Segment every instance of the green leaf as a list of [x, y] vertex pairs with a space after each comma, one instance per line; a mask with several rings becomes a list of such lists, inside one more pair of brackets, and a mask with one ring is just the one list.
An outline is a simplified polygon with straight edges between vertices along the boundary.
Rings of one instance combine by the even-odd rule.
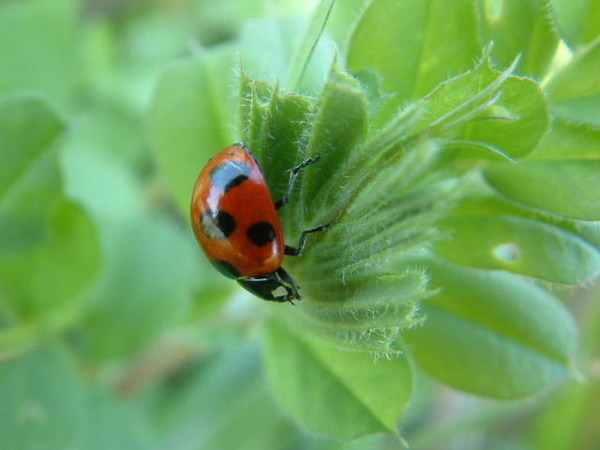
[[[99, 264], [99, 252], [95, 229], [87, 216], [81, 208], [70, 202], [62, 201], [56, 208], [52, 217], [50, 238], [47, 243], [35, 249], [4, 260], [0, 262], [0, 295], [17, 324], [39, 326], [39, 332], [60, 330], [70, 325], [81, 311], [82, 297], [97, 271]], [[2, 352], [11, 348], [1, 348]]]
[[595, 127], [600, 127], [600, 78], [598, 74], [600, 66], [600, 39], [574, 56], [572, 60], [550, 79], [547, 85], [547, 89], [551, 102], [553, 112], [562, 119], [591, 125]]
[[436, 246], [436, 252], [448, 260], [471, 267], [495, 270], [504, 270], [553, 282], [572, 284], [578, 284], [593, 280], [600, 272], [600, 253], [579, 237], [557, 227], [541, 222], [520, 217], [502, 215], [468, 216], [450, 218], [443, 221], [443, 227], [447, 238]]
[[[332, 204], [333, 225], [319, 236], [311, 237], [306, 250], [298, 261], [286, 260], [286, 264], [297, 279], [306, 297], [306, 307], [299, 308], [296, 320], [308, 329], [308, 333], [325, 336], [345, 346], [395, 355], [402, 350], [398, 347], [401, 330], [418, 322], [418, 307], [420, 300], [429, 295], [427, 275], [417, 267], [408, 262], [396, 271], [389, 268], [390, 261], [404, 260], [436, 237], [434, 222], [448, 207], [448, 198], [453, 185], [428, 172], [436, 160], [437, 148], [424, 145], [408, 149], [404, 157], [384, 169], [379, 168], [374, 178], [354, 198], [338, 219]], [[332, 187], [334, 193], [341, 189], [357, 189], [351, 174], [345, 178], [349, 187]], [[360, 181], [365, 174], [355, 176]]]
[[[253, 79], [243, 73], [240, 82], [240, 102], [239, 106], [240, 124], [240, 130], [244, 141], [261, 160], [264, 155], [262, 149], [264, 144], [270, 139], [262, 134], [264, 123], [272, 113], [279, 114], [280, 110], [269, 111], [270, 106], [274, 97], [282, 97], [281, 91], [267, 82]], [[292, 126], [301, 126], [301, 124], [295, 124], [290, 120]]]
[[[302, 229], [335, 220], [339, 221], [328, 231], [310, 237], [307, 249], [298, 260], [286, 260], [286, 267], [292, 268], [309, 302], [297, 318], [311, 331], [353, 348], [397, 355], [399, 330], [413, 324], [417, 319], [418, 301], [427, 294], [427, 277], [419, 270], [408, 268], [397, 274], [386, 272], [382, 265], [389, 258], [413, 250], [431, 237], [431, 221], [438, 215], [446, 187], [422, 179], [435, 160], [436, 148], [417, 148], [401, 161], [385, 170], [380, 170], [372, 160], [382, 156], [363, 144], [367, 125], [367, 104], [365, 96], [358, 82], [334, 65], [322, 94], [314, 107], [309, 98], [296, 95], [284, 95], [266, 83], [242, 77], [241, 125], [246, 134], [246, 141], [259, 157], [275, 196], [282, 195], [288, 184], [287, 170], [299, 161], [302, 154], [322, 158], [303, 172], [296, 185], [290, 202], [281, 212], [288, 242], [294, 242]], [[388, 189], [392, 183], [395, 189], [385, 198], [388, 208], [380, 200], [382, 189]], [[362, 154], [368, 162], [367, 176], [361, 172], [366, 166], [355, 162]], [[342, 315], [348, 321], [339, 321]]]
[[382, 77], [384, 93], [397, 95], [393, 103], [398, 105], [421, 97], [429, 92], [438, 84], [469, 69], [482, 50], [477, 34], [477, 18], [471, 0], [462, 0], [449, 2], [442, 0], [374, 0], [363, 14], [353, 34], [348, 52], [348, 68], [356, 74], [372, 71]]
[[558, 119], [553, 122], [551, 130], [544, 136], [535, 150], [529, 155], [529, 159], [542, 160], [600, 160], [600, 129], [585, 125], [566, 122], [566, 121]]
[[396, 274], [379, 272], [375, 269], [360, 276], [349, 276], [342, 282], [338, 279], [319, 276], [309, 277], [306, 273], [326, 272], [321, 268], [309, 268], [297, 273], [307, 300], [292, 316], [295, 323], [303, 328], [304, 333], [329, 339], [341, 346], [358, 350], [370, 351], [396, 358], [403, 351], [401, 335], [401, 331], [418, 323], [423, 319], [419, 315], [420, 302], [429, 296], [429, 277], [421, 270], [408, 267], [401, 273]]
[[89, 210], [98, 226], [98, 230], [101, 235], [108, 234], [123, 221], [132, 220], [140, 215], [148, 206], [142, 196], [143, 189], [139, 182], [128, 168], [111, 156], [103, 154], [96, 146], [94, 142], [89, 141], [89, 128], [85, 125], [74, 128], [65, 141], [62, 163], [65, 177], [65, 190], [69, 197], [79, 202]]
[[223, 47], [218, 50], [202, 54], [193, 59], [178, 63], [166, 71], [159, 81], [150, 110], [150, 131], [157, 162], [174, 196], [176, 202], [185, 217], [189, 215], [190, 197], [196, 178], [210, 157], [239, 138], [233, 130], [232, 126], [236, 120], [233, 102], [230, 95], [230, 88], [233, 82], [234, 53], [231, 47]]
[[594, 376], [594, 361], [600, 350], [600, 305], [597, 286], [590, 291], [593, 297], [590, 302], [580, 303], [578, 314], [580, 319], [581, 337], [581, 367], [584, 372], [585, 380], [574, 380], [552, 394], [544, 403], [545, 408], [535, 417], [532, 429], [536, 447], [551, 450], [559, 450], [571, 448], [596, 448], [600, 442], [600, 435], [595, 425], [597, 423], [596, 406], [600, 400], [600, 379]]
[[362, 13], [372, 0], [346, 0], [341, 2], [339, 1], [335, 2], [333, 9], [327, 20], [326, 33], [331, 35], [341, 55], [348, 55], [347, 49], [350, 44], [350, 38], [354, 32], [356, 25], [360, 19]]
[[484, 176], [488, 183], [497, 191], [510, 200], [533, 209], [566, 218], [582, 220], [600, 220], [600, 161], [523, 161], [516, 165], [494, 164], [484, 168]]
[[[522, 205], [513, 202], [494, 191], [486, 184], [473, 189], [470, 195], [462, 199], [453, 210], [452, 215], [472, 216], [515, 216], [543, 223], [560, 229], [583, 239], [587, 245], [600, 249], [600, 221], [592, 221], [566, 220], [550, 216], [546, 211], [539, 211], [531, 209], [524, 209]], [[515, 252], [509, 252], [510, 248], [501, 248], [499, 253], [505, 257]], [[486, 182], [482, 179], [477, 177], [477, 184]], [[474, 195], [475, 190], [479, 190], [478, 194]]]
[[[63, 147], [66, 148], [63, 154], [69, 151], [87, 154], [80, 157], [85, 158], [91, 152], [102, 155], [111, 160], [113, 164], [133, 165], [138, 163], [143, 158], [147, 157], [146, 129], [147, 125], [141, 116], [136, 111], [132, 111], [130, 106], [110, 101], [97, 101], [80, 117], [71, 125]], [[65, 172], [65, 177], [72, 175]]]
[[12, 97], [0, 100], [0, 155], [2, 162], [0, 168], [0, 258], [29, 249], [42, 243], [48, 236], [48, 217], [61, 192], [61, 178], [58, 163], [56, 140], [64, 133], [65, 125], [45, 101], [30, 97]]
[[513, 158], [518, 158], [526, 155], [535, 147], [548, 128], [550, 121], [544, 96], [540, 86], [532, 79], [511, 76], [512, 66], [502, 73], [490, 67], [489, 61], [485, 60], [474, 69], [442, 84], [420, 102], [416, 106], [417, 117], [415, 126], [409, 131], [413, 134], [426, 132], [438, 136], [444, 136], [448, 145], [463, 150], [460, 154], [466, 157], [483, 157], [487, 154], [508, 155]]
[[483, 271], [437, 263], [431, 266], [434, 287], [440, 287], [439, 293], [422, 304], [427, 318], [423, 326], [409, 330], [404, 333], [418, 364], [429, 373], [443, 382], [458, 389], [484, 396], [505, 399], [515, 399], [535, 394], [564, 377], [572, 370], [577, 337], [573, 320], [561, 303], [546, 291], [519, 277], [507, 273]]
[[571, 47], [575, 47], [582, 46], [594, 40], [600, 33], [600, 3], [594, 0], [551, 0], [549, 3], [551, 7], [552, 16], [560, 34]]
[[[260, 349], [254, 339], [232, 339], [218, 348], [218, 352], [208, 352], [196, 363], [192, 364], [179, 374], [177, 383], [173, 383], [159, 393], [155, 407], [157, 428], [164, 430], [162, 448], [192, 449], [225, 449], [232, 450], [297, 448], [298, 430], [275, 402], [263, 371]], [[207, 426], [198, 427], [199, 423]]]
[[503, 0], [501, 1], [480, 1], [476, 2], [481, 19], [481, 39], [483, 43], [493, 42], [492, 54], [496, 63], [501, 66], [508, 66], [517, 56], [521, 55], [518, 72], [525, 75], [530, 75], [543, 78], [552, 59], [559, 41], [547, 12], [547, 0]]
[[202, 266], [198, 264], [196, 258], [201, 253], [191, 232], [184, 233], [172, 223], [155, 215], [141, 214], [124, 222], [105, 237], [105, 269], [101, 274], [97, 287], [92, 294], [93, 301], [89, 307], [83, 323], [83, 332], [95, 358], [99, 359], [121, 357], [137, 351], [178, 320], [188, 311], [193, 291], [211, 274], [208, 262]]
[[576, 221], [577, 222], [567, 223], [571, 227], [566, 228], [580, 236], [597, 249], [600, 249], [600, 221], [588, 221], [584, 222]]
[[107, 450], [119, 448], [125, 448], [129, 450], [143, 450], [156, 449], [158, 440], [160, 435], [149, 419], [145, 398], [138, 396], [132, 396], [126, 397], [113, 390], [111, 386], [102, 385], [88, 386], [86, 393], [86, 426], [82, 441], [72, 449], [101, 450]]
[[[242, 71], [252, 78], [266, 81], [278, 85], [289, 91], [314, 94], [320, 90], [334, 56], [333, 46], [322, 36], [315, 36], [315, 27], [319, 28], [318, 22], [327, 18], [321, 15], [326, 12], [319, 7], [314, 18], [315, 22], [308, 23], [303, 20], [292, 18], [279, 19], [275, 18], [247, 20], [240, 30], [239, 48]], [[301, 69], [305, 63], [308, 64], [306, 70]], [[304, 36], [304, 41], [299, 40], [299, 36]]]
[[351, 156], [363, 141], [367, 132], [367, 101], [359, 83], [353, 78], [341, 72], [338, 66], [334, 65], [324, 88], [315, 107], [316, 111], [311, 118], [310, 137], [306, 145], [307, 155], [314, 158], [320, 156], [323, 160], [309, 168], [304, 175], [304, 182], [302, 196], [306, 209], [316, 217], [331, 215], [331, 207], [342, 196], [352, 194], [343, 188]]
[[61, 111], [73, 109], [75, 101], [75, 87], [78, 81], [77, 58], [78, 43], [77, 28], [79, 2], [71, 0], [58, 0], [53, 2], [36, 1], [2, 2], [0, 9], [0, 55], [2, 55], [2, 69], [0, 73], [0, 96], [17, 92], [34, 92], [42, 94], [60, 107]]
[[310, 62], [317, 46], [323, 34], [324, 29], [334, 4], [336, 0], [321, 0], [315, 10], [312, 18], [307, 28], [302, 41], [292, 61], [289, 73], [287, 86], [293, 91], [297, 91], [306, 73]]
[[274, 19], [255, 19], [246, 22], [240, 31], [240, 63], [242, 71], [252, 78], [267, 81], [274, 84], [287, 79], [293, 56], [295, 52], [297, 41], [296, 37], [303, 34], [302, 21], [295, 19], [278, 20]]
[[595, 426], [596, 422], [595, 407], [600, 397], [600, 382], [591, 380], [587, 382], [571, 383], [553, 395], [544, 403], [546, 407], [534, 419], [532, 429], [534, 448], [541, 448], [549, 450], [579, 449], [590, 449], [598, 447], [600, 440]]
[[297, 333], [279, 323], [281, 319], [276, 317], [269, 322], [267, 333], [267, 368], [275, 393], [283, 407], [310, 432], [339, 439], [350, 439], [377, 432], [396, 433], [396, 427], [412, 395], [412, 372], [406, 356], [401, 356], [391, 359], [374, 359], [373, 353], [345, 350], [325, 341]]
[[82, 383], [75, 371], [73, 364], [63, 351], [51, 347], [40, 349], [15, 359], [0, 362], [0, 417], [0, 434], [3, 446], [10, 449], [75, 448], [81, 446], [86, 418], [86, 410]]
[[595, 425], [597, 423], [596, 406], [600, 400], [600, 379], [595, 377], [594, 362], [600, 350], [600, 303], [598, 299], [599, 290], [596, 288], [591, 290], [593, 297], [592, 302], [577, 305], [584, 308], [578, 311], [581, 322], [582, 335], [581, 340], [582, 368], [585, 372], [586, 380], [574, 380], [550, 396], [544, 403], [545, 408], [535, 417], [532, 429], [535, 447], [551, 450], [559, 450], [571, 448], [596, 448], [600, 442], [600, 436]]
[[[303, 159], [299, 143], [304, 137], [311, 110], [311, 105], [308, 98], [294, 94], [285, 94], [278, 89], [263, 82], [251, 80], [243, 74], [241, 88], [240, 121], [243, 140], [259, 160], [269, 185], [270, 190], [276, 201], [286, 193], [289, 182], [289, 170], [296, 166]], [[286, 207], [283, 213], [291, 209]]]

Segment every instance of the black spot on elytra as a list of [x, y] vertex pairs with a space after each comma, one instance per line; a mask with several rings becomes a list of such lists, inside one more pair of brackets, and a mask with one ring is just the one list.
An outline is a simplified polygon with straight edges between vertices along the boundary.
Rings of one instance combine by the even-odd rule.
[[236, 278], [240, 277], [241, 273], [235, 266], [227, 261], [223, 260], [211, 260], [211, 262], [214, 266], [219, 272], [227, 277], [232, 278]]
[[214, 186], [223, 191], [227, 192], [231, 189], [241, 184], [250, 177], [252, 169], [248, 164], [240, 161], [227, 161], [212, 169], [211, 174], [211, 180]]
[[203, 213], [201, 218], [202, 230], [205, 235], [210, 239], [215, 240], [225, 240], [233, 233], [236, 227], [236, 222], [233, 216], [224, 211], [220, 210], [216, 213], [212, 210], [208, 210]]
[[249, 227], [247, 231], [247, 235], [251, 242], [260, 247], [262, 247], [271, 242], [275, 240], [276, 232], [272, 224], [265, 222], [259, 222]]

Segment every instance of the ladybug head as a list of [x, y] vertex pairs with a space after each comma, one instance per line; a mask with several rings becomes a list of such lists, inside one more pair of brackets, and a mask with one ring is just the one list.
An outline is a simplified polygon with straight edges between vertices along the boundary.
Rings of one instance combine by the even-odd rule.
[[268, 274], [257, 276], [237, 279], [238, 283], [247, 290], [257, 296], [266, 300], [280, 302], [289, 302], [293, 304], [293, 301], [301, 299], [299, 288], [291, 277], [281, 266], [277, 271]]

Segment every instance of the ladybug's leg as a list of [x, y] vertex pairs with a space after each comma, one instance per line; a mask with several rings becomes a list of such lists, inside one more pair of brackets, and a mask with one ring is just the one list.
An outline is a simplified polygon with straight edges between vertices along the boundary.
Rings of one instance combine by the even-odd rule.
[[289, 199], [298, 175], [301, 170], [308, 166], [317, 162], [321, 158], [318, 156], [314, 158], [309, 158], [305, 160], [296, 167], [291, 170], [290, 180], [289, 182], [287, 191], [283, 198], [275, 203], [275, 208], [279, 209], [288, 203]]
[[322, 225], [306, 230], [304, 230], [301, 234], [299, 242], [298, 247], [285, 246], [285, 255], [294, 256], [299, 256], [302, 252], [306, 244], [307, 235], [311, 233], [318, 232], [322, 231], [330, 227], [329, 223], [324, 225]]
[[289, 291], [289, 295], [287, 300], [294, 306], [293, 299], [299, 300], [303, 299], [299, 291], [299, 286], [295, 282], [291, 276], [281, 266], [276, 272], [280, 279], [282, 283]]

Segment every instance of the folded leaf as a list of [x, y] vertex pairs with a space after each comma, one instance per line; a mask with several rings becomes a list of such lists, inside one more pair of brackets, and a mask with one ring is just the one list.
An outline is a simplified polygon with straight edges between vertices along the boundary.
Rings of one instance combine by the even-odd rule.
[[396, 426], [412, 395], [412, 372], [406, 356], [389, 359], [375, 359], [372, 353], [346, 350], [323, 340], [298, 333], [287, 326], [279, 323], [279, 318], [275, 317], [269, 323], [267, 331], [267, 370], [279, 401], [285, 409], [309, 431], [321, 435], [339, 439], [350, 439], [377, 432], [396, 433]]
[[13, 253], [29, 249], [42, 243], [49, 235], [48, 216], [60, 195], [62, 183], [57, 154], [57, 141], [64, 131], [65, 125], [47, 103], [34, 97], [11, 97], [0, 100], [0, 197], [0, 258]]
[[439, 293], [422, 304], [427, 318], [423, 326], [406, 331], [405, 336], [419, 365], [433, 376], [455, 388], [489, 397], [512, 399], [533, 395], [568, 375], [572, 371], [577, 338], [574, 322], [568, 312], [555, 297], [523, 278], [506, 273], [483, 271], [445, 264], [436, 263], [431, 266], [433, 287], [439, 287]]
[[[99, 267], [99, 247], [96, 232], [90, 219], [81, 208], [74, 204], [63, 200], [57, 206], [52, 217], [50, 238], [46, 243], [31, 250], [0, 261], [0, 297], [11, 312], [16, 326], [40, 326], [39, 332], [60, 331], [74, 321], [81, 312], [84, 291], [89, 286]], [[0, 348], [0, 351], [10, 351], [10, 348]], [[18, 342], [12, 341], [10, 345], [18, 345]], [[6, 332], [12, 332], [10, 327]]]
[[439, 85], [435, 90], [416, 105], [417, 111], [424, 111], [411, 133], [428, 132], [436, 136], [444, 136], [449, 140], [448, 144], [456, 148], [462, 149], [461, 155], [473, 158], [489, 157], [496, 154], [517, 158], [527, 155], [537, 144], [546, 131], [550, 122], [546, 100], [539, 84], [531, 79], [510, 75], [517, 61], [502, 73], [492, 67], [486, 59], [474, 69]]
[[[320, 90], [334, 56], [334, 47], [322, 34], [320, 38], [322, 22], [327, 16], [327, 5], [321, 4], [317, 9], [312, 23], [293, 18], [282, 19], [266, 18], [247, 20], [240, 29], [240, 42], [239, 46], [241, 67], [242, 71], [255, 79], [265, 80], [275, 84], [280, 84], [285, 90], [303, 93], [314, 93]], [[306, 70], [302, 69], [307, 64]]]
[[[271, 192], [276, 202], [286, 193], [289, 182], [289, 170], [301, 162], [305, 156], [300, 151], [299, 143], [305, 136], [309, 114], [312, 106], [306, 97], [295, 94], [286, 94], [266, 83], [261, 81], [252, 80], [244, 74], [241, 81], [240, 123], [242, 124], [242, 139], [259, 159]], [[290, 208], [281, 211], [284, 215]], [[292, 208], [296, 203], [295, 199], [291, 204]]]
[[[291, 90], [298, 91], [302, 83], [303, 79], [307, 74], [310, 63], [318, 46], [323, 46], [325, 40], [323, 34], [327, 22], [335, 2], [335, 0], [322, 0], [316, 7], [312, 18], [306, 30], [302, 41], [296, 53], [292, 59], [291, 66], [288, 75], [288, 81], [287, 85]], [[313, 67], [313, 73], [315, 72]]]
[[383, 92], [398, 94], [394, 101], [398, 105], [417, 99], [431, 91], [438, 84], [469, 69], [480, 54], [480, 45], [477, 34], [477, 17], [471, 1], [463, 0], [449, 2], [441, 0], [374, 0], [363, 14], [353, 34], [348, 51], [348, 67], [352, 72], [373, 71], [383, 78]]
[[552, 127], [548, 133], [544, 136], [535, 150], [529, 156], [530, 159], [541, 160], [600, 160], [600, 129], [591, 126], [567, 122], [563, 120], [558, 119], [553, 122]]
[[575, 55], [573, 59], [556, 74], [552, 77], [547, 86], [553, 112], [559, 117], [571, 121], [592, 125], [596, 127], [600, 127], [600, 78], [598, 74], [600, 66], [600, 40], [598, 40]]
[[420, 302], [430, 295], [428, 275], [414, 268], [401, 274], [381, 273], [369, 273], [353, 277], [348, 276], [344, 283], [340, 284], [338, 279], [329, 279], [316, 276], [312, 279], [303, 277], [302, 285], [307, 296], [307, 301], [291, 316], [294, 322], [310, 335], [325, 337], [345, 347], [361, 350], [366, 350], [393, 357], [397, 356], [403, 351], [401, 335], [402, 330], [421, 322], [420, 309]]
[[569, 284], [580, 284], [594, 279], [600, 272], [600, 252], [579, 237], [558, 227], [542, 222], [521, 217], [497, 215], [462, 216], [445, 219], [441, 224], [446, 238], [436, 246], [437, 253], [448, 260], [471, 267], [496, 270], [504, 270], [548, 281]]
[[545, 212], [562, 217], [581, 220], [600, 220], [600, 161], [523, 161], [516, 165], [496, 164], [488, 166], [484, 170], [485, 179], [497, 191], [512, 201], [536, 210]]
[[344, 195], [351, 195], [352, 191], [344, 188], [349, 169], [348, 162], [362, 143], [367, 133], [367, 102], [361, 86], [356, 80], [344, 73], [335, 64], [315, 107], [316, 111], [312, 118], [310, 137], [307, 143], [307, 154], [312, 157], [320, 156], [322, 160], [305, 173], [305, 187], [302, 197], [306, 208], [317, 216], [330, 216], [332, 205]]
[[499, 66], [508, 66], [517, 56], [522, 55], [518, 68], [519, 74], [535, 76], [539, 79], [543, 78], [554, 55], [559, 41], [547, 12], [547, 2], [543, 0], [506, 0], [499, 2], [475, 2], [481, 18], [481, 43], [493, 42], [492, 57]]
[[600, 3], [593, 0], [552, 0], [549, 2], [552, 13], [552, 17], [560, 34], [571, 47], [580, 47], [594, 40], [600, 33]]

